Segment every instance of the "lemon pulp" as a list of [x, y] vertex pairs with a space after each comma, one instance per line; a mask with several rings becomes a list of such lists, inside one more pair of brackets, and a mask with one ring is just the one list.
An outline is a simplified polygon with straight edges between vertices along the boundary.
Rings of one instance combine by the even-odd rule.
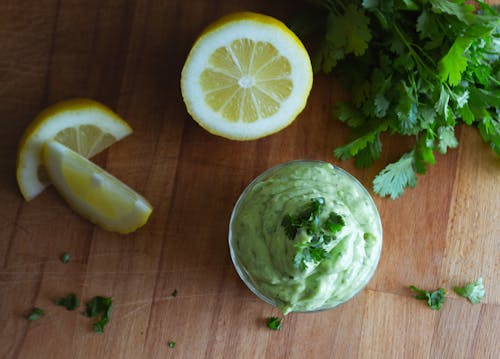
[[204, 128], [211, 133], [235, 140], [247, 140], [260, 138], [276, 132], [288, 126], [305, 107], [312, 84], [312, 67], [307, 51], [297, 36], [280, 21], [265, 15], [248, 12], [227, 15], [211, 25], [202, 33], [193, 46], [186, 60], [181, 77], [181, 90], [188, 113]]
[[66, 200], [74, 210], [105, 229], [122, 233], [128, 233], [140, 227], [146, 223], [152, 211], [152, 206], [140, 195], [115, 177], [76, 152], [54, 140], [45, 142], [43, 153], [44, 163], [51, 181], [58, 191]]
[[290, 78], [291, 66], [288, 60], [279, 54], [275, 47], [270, 42], [256, 41], [249, 39], [239, 39], [232, 42], [229, 46], [218, 48], [209, 58], [209, 67], [202, 72], [200, 79], [202, 88], [205, 93], [205, 101], [215, 112], [220, 112], [224, 119], [231, 121], [238, 121], [253, 122], [261, 118], [267, 118], [275, 114], [279, 109], [281, 104], [291, 93], [294, 84]]

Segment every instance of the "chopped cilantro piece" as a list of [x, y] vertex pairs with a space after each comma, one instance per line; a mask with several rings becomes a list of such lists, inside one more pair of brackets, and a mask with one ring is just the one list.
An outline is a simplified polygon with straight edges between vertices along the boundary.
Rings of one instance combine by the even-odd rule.
[[70, 311], [74, 310], [80, 306], [80, 303], [78, 298], [75, 293], [71, 293], [65, 297], [62, 297], [56, 300], [56, 304], [65, 308]]
[[103, 333], [105, 325], [109, 324], [110, 316], [110, 312], [112, 305], [112, 297], [96, 296], [86, 304], [86, 308], [83, 314], [88, 317], [100, 317], [93, 325], [93, 330], [98, 333]]
[[176, 344], [177, 343], [173, 341], [169, 341], [168, 344], [169, 348], [175, 348]]
[[297, 234], [297, 230], [302, 228], [306, 230], [308, 234], [316, 233], [319, 222], [319, 216], [325, 204], [325, 200], [322, 196], [317, 198], [313, 198], [305, 210], [298, 215], [294, 217], [290, 215], [285, 215], [282, 221], [282, 224], [288, 237], [293, 240]]
[[67, 252], [66, 252], [62, 254], [60, 258], [61, 262], [65, 264], [69, 262], [71, 258], [71, 254]]
[[35, 306], [27, 317], [28, 320], [31, 321], [37, 320], [46, 313], [45, 312], [45, 311]]
[[171, 294], [172, 297], [176, 297], [178, 293], [177, 289], [174, 289], [174, 290]]
[[475, 281], [470, 283], [469, 283], [462, 287], [454, 287], [454, 291], [459, 295], [468, 299], [472, 304], [479, 304], [484, 297], [485, 291], [482, 276]]
[[415, 286], [411, 285], [410, 289], [416, 293], [415, 298], [421, 300], [425, 300], [430, 308], [434, 310], [440, 310], [445, 301], [445, 297], [446, 291], [444, 288], [440, 288], [432, 292], [420, 289]]
[[345, 225], [345, 223], [343, 217], [336, 213], [332, 212], [331, 212], [328, 217], [324, 224], [324, 225], [328, 231], [334, 234], [340, 231]]
[[283, 320], [277, 317], [270, 317], [266, 319], [266, 321], [267, 327], [272, 330], [281, 330], [282, 328]]

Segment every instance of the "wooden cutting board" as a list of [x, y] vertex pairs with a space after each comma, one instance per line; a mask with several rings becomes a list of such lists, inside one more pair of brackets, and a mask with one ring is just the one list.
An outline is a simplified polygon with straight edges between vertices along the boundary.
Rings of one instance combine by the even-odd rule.
[[[460, 147], [437, 159], [437, 163], [399, 200], [375, 198], [384, 226], [384, 247], [378, 270], [366, 289], [348, 303], [332, 310], [311, 314], [289, 314], [280, 332], [271, 331], [265, 327], [265, 317], [280, 315], [279, 311], [257, 299], [241, 282], [230, 261], [227, 240], [229, 215], [239, 193], [258, 173], [276, 164], [298, 158], [319, 159], [341, 165], [369, 188], [373, 176], [388, 162], [394, 160], [410, 145], [403, 140], [386, 136], [383, 159], [370, 170], [355, 169], [352, 162], [339, 162], [331, 156], [333, 148], [347, 141], [347, 129], [330, 115], [332, 102], [346, 96], [334, 78], [317, 76], [306, 109], [292, 126], [266, 139], [248, 142], [234, 142], [210, 135], [195, 124], [185, 111], [179, 88], [180, 72], [190, 46], [203, 27], [223, 14], [240, 9], [263, 12], [284, 19], [300, 5], [298, 1], [222, 1], [5, 0], [0, 3], [0, 263], [0, 358], [249, 358], [500, 358], [500, 217], [500, 162], [472, 128], [458, 129]], [[22, 200], [15, 179], [16, 146], [22, 132], [40, 109], [58, 100], [77, 96], [95, 98], [116, 110], [136, 132], [96, 158], [96, 162], [147, 197], [156, 208], [147, 226], [126, 237], [102, 231], [73, 213], [51, 187], [29, 204]], [[83, 302], [99, 294], [114, 297], [110, 323], [102, 336], [93, 332], [89, 318], [53, 305], [54, 299], [74, 291]], [[442, 311], [434, 311], [412, 297], [408, 287], [411, 283], [430, 290], [442, 286], [450, 291]], [[481, 305], [473, 305], [453, 293], [452, 287], [473, 280], [482, 275], [487, 293]], [[33, 306], [45, 308], [47, 315], [31, 323], [24, 318]], [[64, 265], [58, 259], [64, 251], [72, 254], [71, 262]], [[176, 348], [169, 348], [168, 341], [176, 341]]]

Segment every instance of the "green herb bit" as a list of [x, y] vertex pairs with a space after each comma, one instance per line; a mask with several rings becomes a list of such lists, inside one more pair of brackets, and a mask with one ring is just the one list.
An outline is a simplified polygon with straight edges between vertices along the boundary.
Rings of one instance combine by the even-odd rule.
[[37, 307], [34, 307], [28, 316], [27, 319], [30, 321], [38, 320], [41, 316], [45, 315], [45, 311]]
[[66, 252], [62, 254], [60, 258], [61, 262], [65, 264], [69, 262], [71, 258], [71, 254], [67, 252]]
[[95, 332], [100, 333], [104, 333], [104, 327], [109, 323], [110, 317], [110, 312], [112, 304], [112, 297], [96, 296], [86, 304], [86, 309], [83, 314], [86, 316], [91, 318], [100, 316], [97, 322], [93, 323], [93, 328]]
[[429, 307], [434, 310], [440, 310], [445, 301], [445, 297], [446, 291], [444, 288], [440, 288], [432, 292], [420, 289], [415, 286], [411, 285], [410, 289], [416, 293], [415, 298], [421, 300], [426, 300]]
[[293, 240], [296, 235], [298, 230], [302, 228], [306, 230], [308, 234], [312, 234], [317, 231], [317, 228], [319, 224], [319, 217], [323, 209], [326, 200], [322, 197], [317, 198], [313, 198], [305, 210], [298, 215], [294, 217], [290, 215], [285, 215], [282, 221], [282, 225], [285, 229], [285, 231], [289, 239]]
[[177, 343], [173, 341], [169, 341], [168, 344], [169, 348], [175, 348], [176, 344]]
[[469, 283], [462, 287], [454, 287], [454, 291], [459, 295], [466, 298], [473, 304], [479, 304], [485, 295], [485, 291], [482, 276], [475, 281]]
[[320, 218], [325, 205], [325, 199], [322, 197], [312, 198], [304, 211], [295, 216], [289, 214], [285, 215], [281, 223], [287, 236], [290, 240], [294, 240], [297, 234], [298, 230], [302, 229], [312, 238], [308, 241], [295, 243], [296, 254], [294, 257], [294, 267], [299, 268], [306, 269], [309, 263], [318, 263], [330, 257], [328, 252], [325, 248], [326, 245], [335, 239], [335, 235], [345, 226], [345, 222], [342, 216], [332, 211], [326, 220], [321, 225]]
[[267, 327], [272, 330], [276, 330], [277, 331], [282, 329], [283, 320], [277, 317], [270, 317], [266, 319], [266, 321]]
[[330, 258], [329, 254], [323, 247], [325, 243], [323, 236], [316, 236], [309, 242], [299, 242], [294, 245], [297, 251], [294, 260], [294, 264], [296, 268], [302, 268], [304, 271], [307, 267], [307, 263], [318, 263], [325, 259]]
[[56, 301], [56, 305], [58, 305], [64, 307], [68, 310], [70, 311], [74, 310], [80, 306], [80, 302], [75, 293], [71, 293], [65, 297], [60, 298]]
[[332, 212], [331, 212], [329, 216], [324, 225], [326, 225], [325, 226], [327, 230], [334, 234], [338, 232], [345, 226], [345, 222], [343, 218], [343, 217], [336, 213]]
[[177, 289], [174, 289], [174, 290], [171, 294], [172, 297], [176, 297], [178, 293]]

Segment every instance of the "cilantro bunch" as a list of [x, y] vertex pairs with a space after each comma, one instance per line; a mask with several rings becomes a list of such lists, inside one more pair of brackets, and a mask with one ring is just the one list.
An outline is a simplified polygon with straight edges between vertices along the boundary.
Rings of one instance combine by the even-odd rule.
[[367, 167], [380, 158], [382, 147], [381, 134], [388, 133], [414, 137], [413, 149], [401, 155], [399, 160], [386, 166], [373, 180], [374, 191], [380, 195], [396, 198], [408, 187], [415, 187], [418, 174], [425, 174], [429, 164], [434, 164], [436, 151], [442, 154], [458, 146], [454, 128], [461, 123], [476, 127], [485, 142], [500, 156], [500, 19], [496, 10], [481, 1], [466, 2], [462, 0], [368, 0], [358, 1], [336, 0], [310, 0], [312, 7], [295, 19], [291, 26], [301, 37], [316, 39], [316, 47], [311, 55], [314, 72], [334, 73], [352, 94], [351, 101], [338, 103], [335, 109], [336, 116], [350, 127], [352, 139], [349, 143], [334, 150], [334, 155], [343, 161], [354, 156], [357, 167]]

